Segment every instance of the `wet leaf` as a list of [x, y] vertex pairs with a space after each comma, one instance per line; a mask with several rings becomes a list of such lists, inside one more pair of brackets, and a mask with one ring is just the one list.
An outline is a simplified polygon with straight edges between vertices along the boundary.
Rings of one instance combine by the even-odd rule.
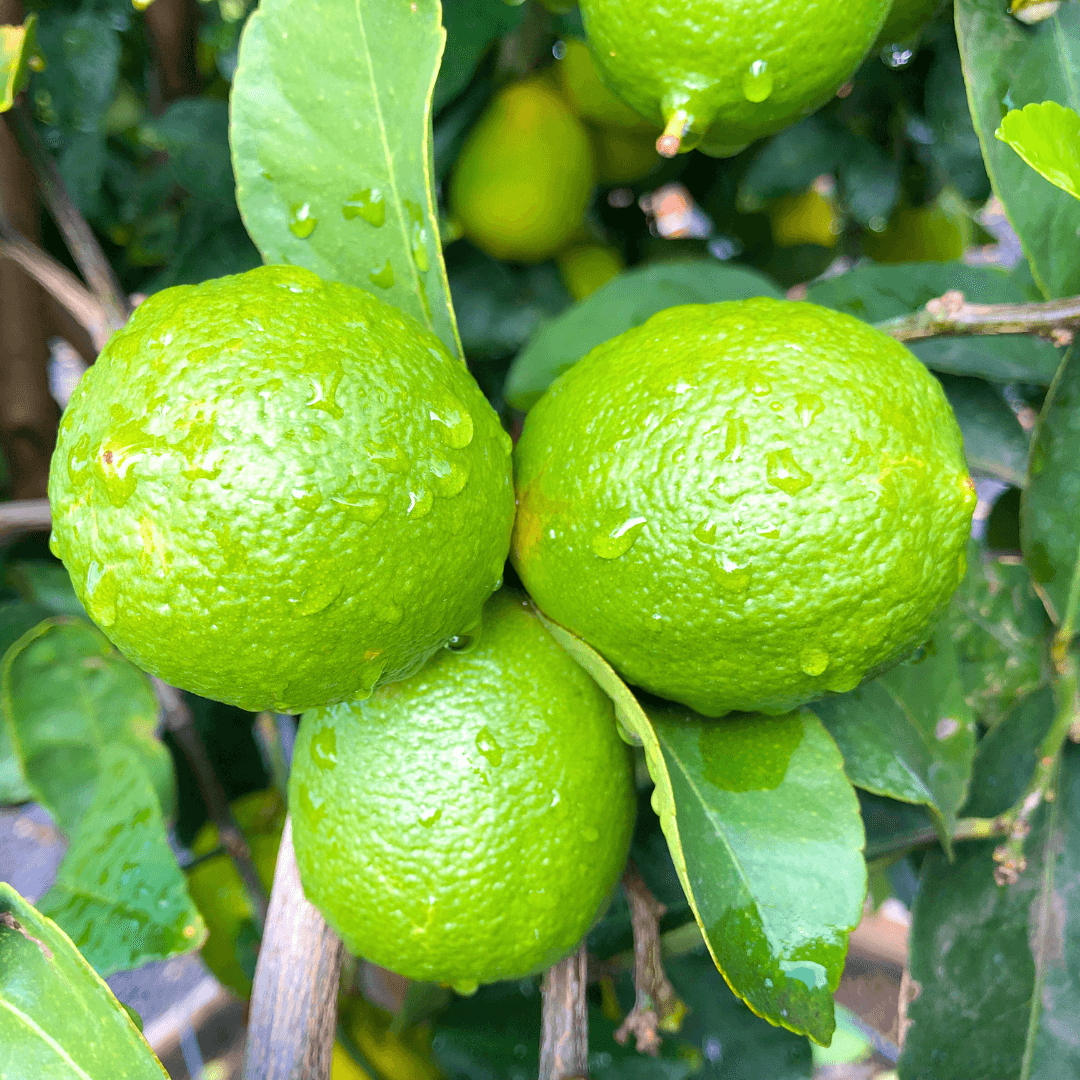
[[[1024, 849], [1029, 864], [1015, 886], [999, 887], [993, 883], [993, 841], [960, 843], [953, 865], [937, 852], [928, 853], [915, 909], [911, 939], [911, 974], [922, 989], [907, 1013], [912, 1021], [898, 1071], [902, 1080], [1059, 1080], [1080, 1071], [1075, 1019], [1080, 1011], [1080, 978], [1074, 958], [1080, 945], [1080, 890], [1080, 748], [1070, 745], [1065, 751], [1056, 800], [1038, 811]], [[980, 745], [969, 814], [992, 815], [1006, 809], [1021, 794], [1035, 764], [1036, 747], [1051, 721], [1054, 703], [1047, 689], [1023, 701]]]
[[158, 706], [145, 675], [121, 657], [97, 630], [81, 621], [56, 617], [32, 629], [9, 650], [5, 660], [0, 703], [12, 743], [34, 795], [49, 811], [71, 842], [53, 887], [42, 902], [42, 909], [59, 923], [98, 971], [106, 974], [196, 949], [206, 934], [167, 838], [162, 807], [175, 801], [175, 784], [169, 752], [153, 737]]
[[6, 567], [5, 582], [26, 601], [46, 610], [48, 614], [86, 617], [85, 612], [72, 587], [69, 574], [62, 564], [30, 560], [11, 563]]
[[99, 782], [82, 821], [70, 834], [70, 843], [51, 889], [40, 902], [42, 912], [55, 920], [99, 973], [106, 975], [198, 949], [207, 935], [201, 915], [188, 894], [185, 878], [169, 845], [156, 794], [133, 750], [121, 744], [111, 744], [101, 751]]
[[913, 662], [908, 661], [848, 694], [829, 697], [813, 706], [842, 751], [848, 778], [859, 787], [876, 794], [928, 807], [946, 850], [959, 808], [966, 801], [974, 754], [976, 720], [965, 698], [957, 652], [946, 627], [940, 627]]
[[998, 478], [1016, 487], [1023, 487], [1026, 481], [1028, 450], [1028, 439], [1014, 414], [998, 392], [984, 380], [942, 374], [940, 378], [963, 435], [965, 457], [972, 473]]
[[658, 704], [646, 712], [611, 667], [588, 644], [541, 615], [550, 632], [613, 699], [619, 724], [631, 740], [642, 743], [655, 788], [652, 804], [660, 818], [676, 870], [714, 961], [735, 993], [768, 1021], [827, 1044], [833, 1029], [832, 996], [843, 968], [848, 934], [860, 919], [866, 890], [863, 829], [854, 792], [843, 772], [843, 758], [816, 716], [805, 710], [779, 717], [746, 716], [720, 721], [705, 719], [681, 707]]
[[1025, 563], [1055, 623], [1063, 618], [1071, 589], [1080, 588], [1080, 459], [1077, 452], [1080, 441], [1080, 348], [1073, 348], [1064, 360], [1044, 403], [1034, 440], [1030, 459], [1028, 484], [1021, 502], [1021, 540]]
[[0, 1077], [32, 1077], [36, 1080], [67, 1080], [74, 1077], [116, 1080], [167, 1080], [166, 1073], [127, 1012], [61, 929], [20, 897], [10, 885], [0, 882], [0, 914], [7, 917], [0, 924]]
[[951, 601], [943, 623], [957, 650], [965, 699], [985, 726], [995, 727], [1013, 705], [1044, 685], [1047, 680], [1043, 645], [1048, 627], [1046, 614], [1025, 567], [995, 561], [981, 545], [973, 541], [969, 546], [967, 574]]
[[658, 312], [674, 305], [743, 299], [756, 296], [782, 297], [779, 287], [755, 270], [704, 260], [671, 260], [640, 267], [620, 275], [543, 326], [514, 360], [507, 379], [506, 398], [518, 409], [529, 409], [553, 381], [597, 345], [645, 321]]
[[186, 98], [175, 102], [146, 125], [145, 134], [168, 153], [170, 171], [176, 181], [189, 192], [203, 200], [228, 206], [233, 201], [235, 184], [229, 155], [228, 134], [228, 106], [226, 102], [204, 98]]
[[1026, 163], [1059, 188], [1080, 199], [1080, 117], [1075, 110], [1063, 106], [1054, 101], [1027, 104], [1023, 109], [1013, 110], [1006, 115], [995, 133], [996, 137], [1013, 148]]
[[1080, 87], [1074, 75], [1080, 68], [1080, 6], [1062, 3], [1050, 17], [1032, 26], [1025, 25], [1009, 15], [1008, 6], [995, 0], [955, 0], [958, 41], [973, 119], [980, 139], [987, 171], [1007, 214], [1020, 239], [1038, 285], [1047, 297], [1069, 296], [1080, 292], [1080, 262], [1075, 256], [1080, 219], [1080, 202], [1029, 167], [1015, 151], [994, 136], [1007, 112], [1049, 100], [1074, 109], [1080, 108]]
[[[937, 263], [924, 262], [892, 265], [862, 264], [845, 274], [813, 283], [808, 290], [808, 300], [848, 313], [873, 324], [914, 312], [949, 290], [960, 290], [969, 301], [981, 303], [1022, 303], [1030, 300], [1019, 281], [996, 268], [970, 267], [960, 263]], [[973, 375], [999, 382], [1019, 381], [1049, 385], [1058, 366], [1061, 352], [1049, 343], [1023, 336], [937, 338], [908, 344], [914, 354], [931, 369], [956, 375]]]
[[[30, 800], [33, 796], [33, 790], [26, 780], [21, 761], [15, 749], [8, 723], [0, 709], [0, 805], [16, 804]], [[22, 600], [0, 602], [0, 667], [7, 651], [16, 641], [50, 614], [47, 610]]]
[[30, 15], [21, 26], [0, 25], [0, 114], [11, 108], [17, 95], [25, 89], [29, 76], [29, 62], [35, 48], [37, 15]]
[[159, 706], [147, 676], [122, 657], [100, 632], [86, 622], [57, 617], [41, 623], [11, 650], [4, 665], [0, 705], [27, 775], [39, 799], [47, 806], [60, 829], [70, 836], [84, 818], [97, 787], [101, 753], [112, 743], [131, 748], [159, 793], [160, 812], [171, 817], [175, 810], [175, 784], [169, 752], [155, 736]]
[[231, 98], [230, 132], [239, 206], [248, 230], [267, 263], [289, 262], [307, 267], [322, 276], [370, 290], [419, 320], [457, 355], [460, 351], [442, 257], [431, 175], [431, 96], [445, 39], [438, 0], [391, 4], [378, 0], [327, 0], [313, 17], [310, 7], [285, 0], [264, 0], [245, 26]]

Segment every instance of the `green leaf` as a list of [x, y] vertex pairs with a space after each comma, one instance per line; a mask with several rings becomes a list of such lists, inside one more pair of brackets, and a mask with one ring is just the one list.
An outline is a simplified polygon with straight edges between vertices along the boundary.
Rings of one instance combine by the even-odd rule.
[[46, 61], [45, 69], [33, 78], [33, 91], [36, 113], [54, 131], [46, 132], [47, 145], [58, 146], [57, 164], [73, 201], [84, 216], [94, 217], [102, 198], [107, 156], [105, 115], [115, 96], [121, 55], [120, 37], [112, 13], [91, 10], [67, 11], [50, 5], [42, 9], [38, 34], [40, 47]]
[[715, 963], [734, 992], [756, 1013], [775, 1024], [828, 1044], [833, 1028], [832, 996], [843, 968], [848, 933], [859, 922], [866, 891], [863, 829], [854, 792], [844, 775], [841, 755], [816, 716], [805, 710], [779, 717], [746, 716], [718, 721], [702, 718], [681, 707], [660, 705], [645, 711], [611, 667], [589, 645], [540, 614], [546, 628], [612, 698], [620, 726], [629, 740], [642, 743], [655, 787], [653, 805], [660, 818], [675, 867]]
[[103, 975], [138, 967], [151, 960], [164, 959], [199, 948], [205, 939], [206, 929], [199, 911], [189, 896], [185, 878], [170, 847], [155, 792], [135, 752], [119, 742], [101, 750], [99, 780], [83, 821], [70, 833], [71, 842], [58, 871], [56, 881], [39, 906], [63, 928], [86, 958]]
[[187, 98], [174, 102], [164, 113], [147, 124], [144, 134], [169, 154], [169, 169], [177, 183], [194, 195], [208, 202], [230, 205], [234, 202], [234, 182], [228, 142], [228, 106], [226, 102], [205, 98]]
[[9, 564], [5, 573], [6, 583], [26, 601], [46, 610], [48, 614], [86, 617], [85, 612], [74, 591], [67, 571], [61, 563], [25, 560]]
[[1059, 188], [1080, 199], [1080, 117], [1075, 110], [1061, 105], [1054, 101], [1027, 104], [1023, 109], [1009, 111], [994, 135], [1013, 148], [1026, 163]]
[[0, 25], [0, 114], [11, 108], [17, 95], [25, 89], [29, 76], [29, 61], [35, 49], [37, 15], [31, 14], [21, 26]]
[[973, 760], [976, 727], [972, 710], [965, 700], [957, 651], [946, 628], [939, 628], [915, 661], [906, 662], [848, 694], [829, 697], [813, 706], [842, 752], [848, 778], [859, 787], [879, 795], [928, 807], [947, 851], [960, 806], [966, 801]]
[[[1074, 958], [1080, 945], [1080, 898], [1074, 885], [1080, 874], [1080, 748], [1066, 746], [1056, 800], [1037, 811], [1025, 848], [1028, 865], [1016, 884], [1001, 888], [993, 883], [993, 841], [959, 844], [957, 860], [950, 865], [939, 852], [928, 853], [914, 910], [911, 940], [911, 974], [921, 990], [907, 1012], [911, 1021], [899, 1069], [901, 1080], [1056, 1080], [1077, 1075], [1080, 1065], [1074, 1022], [1080, 1010], [1080, 979]], [[1021, 794], [1035, 764], [1036, 749], [1053, 716], [1053, 699], [1046, 689], [1023, 702], [980, 745], [969, 813], [990, 816], [1005, 810]]]
[[943, 623], [957, 650], [965, 699], [986, 727], [996, 727], [1013, 705], [1046, 684], [1048, 678], [1043, 651], [1048, 625], [1046, 614], [1025, 567], [996, 561], [982, 546], [974, 542], [969, 545], [967, 574], [952, 599]]
[[1028, 440], [1015, 415], [998, 392], [984, 380], [942, 374], [941, 381], [963, 435], [965, 457], [971, 472], [996, 478], [1017, 487], [1023, 487], [1026, 481], [1028, 450]]
[[1058, 623], [1064, 616], [1071, 587], [1075, 590], [1080, 572], [1080, 457], [1076, 454], [1080, 440], [1080, 348], [1073, 348], [1066, 356], [1045, 400], [1036, 430], [1030, 461], [1028, 483], [1021, 502], [1021, 539], [1025, 562], [1051, 616]]
[[433, 111], [437, 113], [465, 89], [482, 57], [497, 38], [515, 29], [520, 23], [525, 9], [523, 5], [513, 6], [502, 0], [446, 0], [443, 6], [442, 21], [447, 33], [447, 41], [433, 95]]
[[460, 350], [442, 257], [431, 177], [431, 97], [444, 40], [438, 0], [390, 4], [376, 0], [326, 0], [315, 15], [308, 6], [285, 0], [264, 0], [245, 27], [232, 91], [230, 132], [239, 206], [248, 230], [266, 261], [295, 263], [330, 278], [374, 291], [433, 331], [457, 355]]
[[169, 752], [153, 737], [158, 705], [145, 675], [121, 657], [97, 630], [81, 621], [56, 617], [27, 632], [6, 654], [0, 698], [3, 716], [29, 785], [71, 841], [55, 884], [43, 902], [43, 909], [60, 923], [97, 970], [106, 974], [198, 948], [206, 934], [167, 838], [162, 806], [170, 811], [175, 799], [175, 784]]
[[0, 706], [11, 731], [28, 779], [62, 831], [71, 836], [84, 819], [98, 786], [102, 752], [110, 745], [119, 744], [131, 748], [159, 794], [159, 812], [171, 817], [175, 809], [175, 787], [170, 754], [155, 736], [159, 706], [147, 676], [120, 655], [100, 632], [86, 622], [57, 617], [46, 621], [24, 636], [8, 653], [3, 667]]
[[956, 0], [955, 10], [957, 33], [974, 126], [979, 135], [987, 171], [1012, 225], [1019, 236], [1036, 281], [1046, 297], [1070, 296], [1080, 292], [1080, 261], [1076, 257], [1077, 234], [1080, 229], [1080, 202], [1031, 169], [1009, 146], [993, 137], [1008, 111], [1048, 100], [1080, 109], [1080, 86], [1074, 74], [1080, 69], [1080, 6], [1073, 3], [1061, 4], [1052, 16], [1030, 27], [1010, 16], [1007, 5], [996, 0]]
[[124, 1008], [59, 927], [24, 901], [8, 883], [0, 885], [0, 987], [0, 1076], [14, 1080], [165, 1080], [168, 1076]]
[[774, 283], [755, 271], [714, 261], [681, 259], [656, 263], [625, 272], [542, 327], [514, 361], [509, 372], [505, 392], [508, 401], [518, 409], [529, 409], [558, 376], [572, 366], [595, 346], [643, 322], [662, 309], [678, 305], [742, 299], [758, 296], [782, 297], [782, 293]]
[[[1030, 300], [1021, 283], [998, 269], [986, 267], [970, 267], [960, 263], [933, 263], [925, 262], [893, 265], [861, 264], [848, 273], [810, 284], [807, 298], [812, 302], [840, 310], [873, 324], [911, 313], [950, 290], [961, 290], [969, 301], [980, 303], [1022, 303]], [[910, 343], [909, 349], [932, 370], [960, 375], [973, 375], [1000, 382], [1019, 381], [1050, 385], [1061, 354], [1052, 344], [1028, 337], [1003, 335], [996, 337], [962, 337], [940, 338]]]
[[[15, 749], [8, 724], [0, 711], [0, 806], [21, 803], [33, 799], [33, 790], [26, 779], [20, 758]], [[49, 612], [33, 604], [20, 600], [0, 602], [0, 662], [11, 646], [29, 630], [49, 616]]]

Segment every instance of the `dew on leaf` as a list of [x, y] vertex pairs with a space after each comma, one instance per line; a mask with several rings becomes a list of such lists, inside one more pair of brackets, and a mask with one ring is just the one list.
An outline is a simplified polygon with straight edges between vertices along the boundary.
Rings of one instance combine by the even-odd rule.
[[311, 214], [310, 202], [296, 203], [291, 208], [288, 223], [289, 230], [299, 239], [306, 239], [311, 236], [317, 225], [317, 218]]
[[346, 200], [342, 207], [343, 216], [348, 220], [352, 220], [358, 216], [377, 228], [382, 226], [385, 221], [386, 212], [384, 196], [378, 187], [363, 189], [355, 193]]

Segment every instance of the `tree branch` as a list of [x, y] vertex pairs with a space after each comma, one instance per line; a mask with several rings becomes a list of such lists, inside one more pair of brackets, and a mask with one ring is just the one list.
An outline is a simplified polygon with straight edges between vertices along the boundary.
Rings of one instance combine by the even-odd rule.
[[189, 708], [178, 690], [155, 677], [152, 681], [161, 706], [164, 725], [173, 735], [193, 772], [210, 819], [217, 828], [220, 843], [228, 853], [241, 877], [255, 908], [255, 920], [261, 933], [266, 920], [267, 908], [266, 893], [253, 862], [247, 843], [229, 807], [224, 790], [214, 771], [205, 747]]
[[110, 328], [114, 330], [124, 325], [130, 312], [130, 307], [115, 275], [89, 225], [72, 202], [55, 162], [40, 143], [26, 101], [26, 94], [21, 94], [13, 107], [2, 116], [19, 140], [35, 174], [39, 189], [51, 214], [60, 230], [72, 256], [93, 293], [99, 300]]
[[539, 1080], [568, 1080], [588, 1077], [588, 1017], [586, 991], [588, 973], [586, 948], [583, 942], [574, 953], [548, 970], [544, 978]]
[[338, 989], [343, 948], [340, 941], [303, 894], [292, 842], [291, 818], [287, 817], [280, 845], [265, 932], [255, 972], [244, 1073], [246, 1080], [328, 1080], [336, 1023]]
[[26, 499], [0, 503], [0, 538], [23, 532], [46, 531], [51, 528], [51, 514], [50, 505], [46, 497], [36, 499]]
[[976, 304], [967, 302], [962, 292], [951, 291], [927, 303], [920, 311], [875, 324], [878, 329], [900, 341], [912, 341], [941, 336], [1024, 334], [1045, 337], [1061, 345], [1070, 344], [1075, 333], [1080, 327], [1080, 297], [1025, 304]]
[[147, 35], [155, 61], [158, 78], [158, 90], [162, 105], [166, 106], [179, 98], [197, 96], [201, 87], [201, 79], [197, 68], [195, 47], [200, 15], [198, 0], [154, 0], [146, 10], [144, 16]]
[[[905, 852], [918, 847], [928, 846], [939, 841], [939, 834], [934, 827], [928, 826], [921, 829], [897, 835], [877, 844], [867, 844], [864, 857], [869, 861]], [[951, 836], [953, 842], [972, 840], [989, 839], [1003, 835], [1007, 825], [999, 818], [962, 818], [957, 821]]]
[[678, 1032], [687, 1008], [678, 997], [664, 970], [659, 929], [659, 922], [666, 910], [665, 906], [656, 900], [631, 859], [623, 876], [623, 888], [630, 908], [634, 940], [634, 964], [635, 1004], [615, 1034], [615, 1040], [623, 1046], [634, 1033], [637, 1052], [658, 1056], [662, 1041], [658, 1031]]

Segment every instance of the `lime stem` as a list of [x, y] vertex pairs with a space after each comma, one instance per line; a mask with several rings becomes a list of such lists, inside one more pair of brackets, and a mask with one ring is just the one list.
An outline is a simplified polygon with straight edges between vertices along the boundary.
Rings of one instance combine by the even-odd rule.
[[657, 140], [656, 147], [658, 154], [666, 158], [674, 158], [679, 152], [683, 138], [689, 126], [689, 117], [685, 110], [677, 110], [669, 119], [661, 135]]

